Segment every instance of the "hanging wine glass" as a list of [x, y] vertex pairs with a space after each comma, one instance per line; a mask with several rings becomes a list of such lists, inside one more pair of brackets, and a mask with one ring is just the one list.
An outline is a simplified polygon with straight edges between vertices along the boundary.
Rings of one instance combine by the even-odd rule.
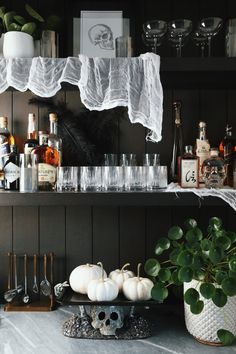
[[156, 54], [157, 53], [157, 49], [161, 44], [163, 38], [167, 31], [167, 24], [165, 21], [161, 20], [148, 20], [150, 21], [146, 21], [143, 25], [143, 31], [142, 38], [145, 45], [151, 47], [153, 52]]
[[199, 47], [200, 47], [201, 53], [201, 57], [204, 57], [205, 52], [205, 48], [208, 44], [208, 42], [207, 37], [203, 36], [201, 32], [199, 30], [195, 30], [192, 35], [192, 38], [195, 43], [196, 46]]
[[184, 46], [186, 38], [188, 37], [192, 30], [192, 21], [187, 19], [175, 19], [177, 20], [173, 20], [168, 23], [168, 38], [172, 45], [172, 46], [176, 47], [177, 53], [177, 57], [181, 57], [182, 53], [182, 47]]
[[210, 58], [211, 54], [211, 43], [212, 37], [216, 35], [220, 30], [221, 29], [223, 24], [223, 20], [221, 18], [217, 17], [209, 17], [201, 19], [201, 20], [199, 24], [199, 30], [202, 35], [203, 36], [207, 38], [208, 42], [208, 55]]

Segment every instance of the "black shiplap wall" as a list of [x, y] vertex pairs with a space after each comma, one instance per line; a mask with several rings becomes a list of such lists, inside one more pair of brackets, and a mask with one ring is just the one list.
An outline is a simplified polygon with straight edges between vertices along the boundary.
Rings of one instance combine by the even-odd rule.
[[[6, 288], [7, 276], [7, 262], [6, 253], [11, 250], [15, 252], [40, 253], [54, 251], [57, 257], [57, 264], [55, 281], [63, 281], [75, 266], [81, 263], [103, 261], [105, 267], [108, 271], [129, 261], [134, 270], [138, 262], [144, 262], [146, 257], [151, 255], [158, 237], [164, 236], [172, 223], [182, 223], [186, 217], [195, 217], [199, 219], [202, 226], [205, 227], [210, 216], [217, 215], [222, 217], [230, 229], [236, 228], [235, 213], [228, 207], [199, 208], [195, 207], [164, 208], [156, 207], [87, 207], [29, 207], [0, 207], [0, 289]], [[164, 106], [163, 139], [159, 144], [147, 143], [145, 137], [147, 132], [140, 124], [133, 125], [126, 119], [120, 120], [119, 130], [113, 152], [136, 152], [140, 159], [143, 152], [160, 152], [162, 164], [168, 164], [171, 158], [173, 127], [171, 106], [173, 99], [181, 99], [183, 103], [183, 111], [184, 131], [186, 144], [193, 144], [196, 138], [198, 121], [202, 119], [207, 120], [209, 141], [217, 146], [224, 133], [224, 127], [228, 121], [235, 125], [235, 107], [236, 91], [208, 89], [181, 90], [173, 88], [164, 91]], [[188, 0], [137, 1], [135, 6], [132, 1], [63, 1], [49, 1], [45, 3], [38, 0], [28, 1], [44, 15], [57, 11], [64, 18], [63, 33], [61, 40], [61, 56], [72, 55], [72, 16], [79, 16], [80, 9], [123, 9], [125, 16], [135, 20], [135, 36], [136, 54], [147, 51], [141, 40], [141, 25], [146, 19], [157, 18], [168, 19], [182, 17], [190, 18], [196, 21], [203, 16], [236, 17], [236, 6], [233, 0], [226, 1], [202, 0], [191, 2], [191, 8]], [[47, 121], [43, 120], [44, 114], [42, 109], [28, 106], [28, 99], [33, 96], [30, 92], [24, 93], [9, 91], [0, 95], [0, 114], [9, 116], [11, 130], [17, 137], [19, 145], [24, 141], [27, 127], [27, 113], [33, 110], [38, 120], [38, 128], [42, 129], [47, 126]], [[80, 101], [78, 91], [60, 91], [54, 100], [63, 100], [74, 110], [79, 109]], [[213, 55], [224, 55], [224, 32], [213, 40]], [[197, 51], [193, 44], [189, 43], [184, 52], [186, 56], [197, 56]], [[16, 0], [7, 1], [7, 5], [20, 11], [24, 5]], [[171, 48], [165, 45], [161, 49], [161, 56], [172, 56]]]

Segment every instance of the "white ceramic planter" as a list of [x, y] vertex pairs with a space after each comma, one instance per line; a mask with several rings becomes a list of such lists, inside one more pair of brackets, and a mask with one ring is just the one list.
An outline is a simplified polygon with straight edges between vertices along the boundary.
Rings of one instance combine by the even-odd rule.
[[[207, 300], [200, 295], [200, 300], [204, 301], [204, 309], [200, 314], [196, 315], [191, 312], [188, 304], [184, 303], [185, 311], [185, 321], [188, 332], [192, 335], [198, 340], [206, 344], [213, 345], [220, 345], [219, 339], [216, 332], [220, 329], [225, 329], [231, 332], [236, 336], [236, 296], [228, 297], [228, 300], [225, 306], [221, 308], [217, 307], [211, 300]], [[201, 282], [193, 280], [189, 283], [184, 283], [184, 292], [190, 288], [194, 288], [198, 290], [201, 284]]]
[[5, 58], [32, 58], [34, 55], [34, 44], [33, 37], [30, 35], [26, 33], [18, 31], [11, 31], [6, 33], [5, 33], [4, 37], [3, 50], [3, 54]]

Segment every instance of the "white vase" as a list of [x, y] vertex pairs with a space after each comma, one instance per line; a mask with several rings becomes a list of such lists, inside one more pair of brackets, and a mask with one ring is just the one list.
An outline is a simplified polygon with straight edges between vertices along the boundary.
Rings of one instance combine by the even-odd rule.
[[3, 53], [5, 58], [32, 58], [34, 55], [34, 44], [33, 37], [30, 35], [26, 33], [18, 31], [11, 31], [6, 33], [5, 32], [4, 38], [3, 49]]
[[[229, 297], [225, 306], [220, 308], [215, 305], [212, 300], [208, 300], [204, 298], [200, 294], [200, 300], [204, 301], [204, 306], [203, 310], [200, 314], [194, 315], [190, 310], [190, 306], [184, 302], [185, 312], [185, 321], [188, 332], [192, 335], [199, 341], [205, 344], [214, 345], [219, 345], [221, 344], [217, 335], [217, 331], [220, 329], [224, 329], [230, 331], [236, 336], [236, 296]], [[184, 294], [189, 288], [193, 288], [199, 291], [201, 283], [200, 281], [193, 280], [188, 283], [184, 283]]]

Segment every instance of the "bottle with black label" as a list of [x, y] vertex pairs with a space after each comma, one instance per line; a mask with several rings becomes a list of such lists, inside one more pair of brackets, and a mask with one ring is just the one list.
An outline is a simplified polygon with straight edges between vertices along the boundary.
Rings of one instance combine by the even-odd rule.
[[15, 145], [11, 145], [10, 148], [10, 154], [4, 166], [4, 186], [5, 190], [19, 190], [19, 180], [20, 174], [19, 161], [19, 157], [17, 151], [17, 146]]
[[13, 136], [9, 131], [8, 128], [8, 119], [9, 118], [1, 116], [3, 117], [0, 117], [0, 189], [4, 189], [5, 188], [4, 169], [3, 171], [6, 162], [10, 153], [10, 146], [15, 144], [15, 140]]
[[38, 140], [38, 136], [36, 127], [36, 123], [35, 116], [33, 113], [29, 113], [28, 116], [28, 123], [27, 138], [25, 142], [24, 143], [24, 153], [26, 154], [30, 154], [39, 144]]
[[225, 185], [232, 187], [234, 186], [234, 179], [233, 174], [234, 168], [234, 161], [236, 153], [236, 142], [232, 135], [232, 126], [228, 124], [226, 127], [226, 133], [223, 139], [220, 144], [219, 148], [220, 152], [220, 155], [225, 161], [227, 172], [225, 181]]
[[172, 155], [172, 159], [170, 169], [170, 175], [171, 179], [174, 183], [178, 181], [178, 164], [180, 156], [182, 156], [184, 152], [183, 137], [182, 127], [181, 108], [181, 101], [177, 101], [173, 102], [174, 125], [174, 138]]

